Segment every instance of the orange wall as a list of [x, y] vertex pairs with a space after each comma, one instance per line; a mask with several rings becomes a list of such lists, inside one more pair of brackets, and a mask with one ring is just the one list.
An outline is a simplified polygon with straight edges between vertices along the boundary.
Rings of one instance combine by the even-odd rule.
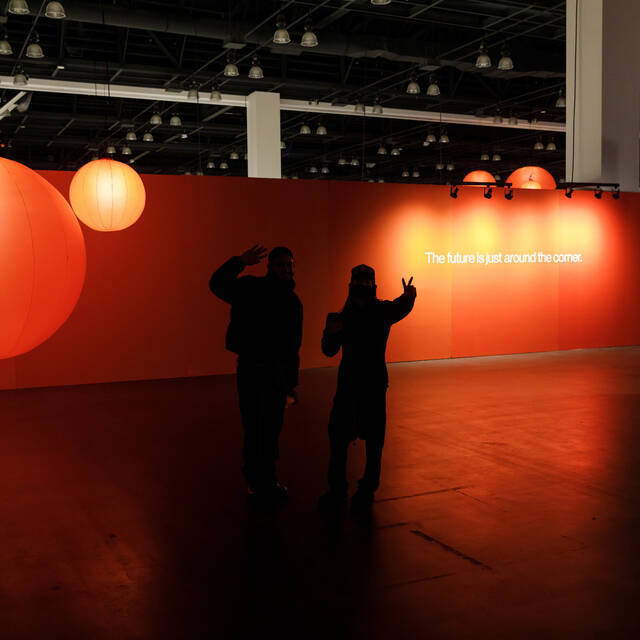
[[[617, 202], [607, 194], [599, 201], [589, 193], [575, 193], [570, 201], [559, 192], [517, 190], [512, 201], [506, 201], [500, 192], [488, 201], [477, 188], [462, 189], [456, 200], [448, 196], [448, 187], [411, 185], [144, 175], [148, 204], [138, 223], [123, 232], [100, 233], [83, 226], [87, 247], [87, 278], [78, 305], [66, 324], [49, 340], [31, 352], [0, 363], [0, 389], [215, 374], [233, 372], [235, 357], [224, 350], [224, 335], [229, 308], [208, 291], [208, 280], [213, 270], [227, 258], [258, 242], [266, 245], [287, 244], [295, 252], [297, 291], [304, 305], [303, 368], [336, 364], [320, 354], [320, 338], [326, 312], [339, 309], [345, 299], [350, 268], [361, 261], [376, 267], [379, 297], [392, 298], [402, 293], [401, 278], [413, 276], [419, 293], [414, 312], [392, 330], [387, 359], [394, 361], [636, 344], [640, 344], [640, 194], [624, 194]], [[474, 253], [522, 253], [537, 251], [549, 253], [583, 253], [583, 264], [483, 265], [428, 265], [424, 251]], [[40, 172], [67, 196], [72, 172]], [[264, 273], [264, 266], [248, 268], [247, 273]]]

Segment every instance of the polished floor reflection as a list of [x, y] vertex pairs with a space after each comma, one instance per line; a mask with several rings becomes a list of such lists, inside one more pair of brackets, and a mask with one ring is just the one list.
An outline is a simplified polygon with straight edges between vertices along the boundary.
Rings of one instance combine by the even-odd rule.
[[[640, 495], [640, 347], [394, 364], [390, 366], [389, 419], [381, 485], [371, 517], [323, 518], [314, 507], [324, 487], [328, 448], [326, 429], [336, 369], [302, 371], [300, 405], [288, 411], [281, 444], [280, 478], [290, 487], [290, 504], [276, 511], [248, 509], [240, 469], [241, 436], [233, 376], [0, 392], [1, 618], [3, 639], [125, 640], [266, 637], [305, 638], [640, 638], [638, 615]], [[352, 487], [363, 464], [363, 445], [359, 442], [349, 450]]]

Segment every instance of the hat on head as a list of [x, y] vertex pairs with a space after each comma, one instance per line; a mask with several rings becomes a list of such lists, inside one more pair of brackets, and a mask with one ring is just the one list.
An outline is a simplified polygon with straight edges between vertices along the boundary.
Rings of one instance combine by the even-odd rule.
[[369, 266], [364, 264], [360, 264], [352, 269], [351, 274], [351, 281], [359, 277], [370, 279], [375, 285], [375, 272], [373, 268]]

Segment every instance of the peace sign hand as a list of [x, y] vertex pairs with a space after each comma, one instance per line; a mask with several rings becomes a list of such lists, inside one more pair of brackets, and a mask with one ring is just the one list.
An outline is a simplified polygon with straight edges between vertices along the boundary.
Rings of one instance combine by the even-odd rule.
[[413, 278], [412, 276], [407, 284], [404, 278], [402, 278], [402, 283], [404, 291], [404, 295], [408, 296], [411, 299], [415, 299], [417, 294], [415, 286], [412, 285]]
[[257, 244], [252, 247], [241, 254], [240, 258], [245, 265], [252, 265], [257, 264], [266, 256], [267, 250], [264, 246]]

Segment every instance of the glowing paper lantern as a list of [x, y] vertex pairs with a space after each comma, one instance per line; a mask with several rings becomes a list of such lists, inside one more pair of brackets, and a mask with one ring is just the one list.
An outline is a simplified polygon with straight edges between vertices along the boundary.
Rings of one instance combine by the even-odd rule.
[[86, 250], [81, 228], [67, 201], [49, 182], [23, 164], [0, 157], [0, 302], [0, 359], [10, 358], [27, 352], [44, 342], [68, 319], [76, 304], [84, 284], [86, 269]]
[[78, 218], [92, 229], [99, 231], [117, 231], [125, 229], [135, 223], [142, 213], [145, 205], [146, 195], [143, 183], [139, 175], [130, 166], [111, 159], [101, 159], [89, 162], [77, 171], [70, 185], [70, 202]]
[[493, 175], [487, 171], [481, 170], [474, 170], [469, 173], [464, 177], [463, 182], [495, 182]]
[[526, 166], [518, 169], [511, 173], [505, 182], [511, 182], [513, 188], [546, 189], [552, 190], [556, 188], [556, 183], [552, 175], [547, 171], [540, 167], [534, 166]]

